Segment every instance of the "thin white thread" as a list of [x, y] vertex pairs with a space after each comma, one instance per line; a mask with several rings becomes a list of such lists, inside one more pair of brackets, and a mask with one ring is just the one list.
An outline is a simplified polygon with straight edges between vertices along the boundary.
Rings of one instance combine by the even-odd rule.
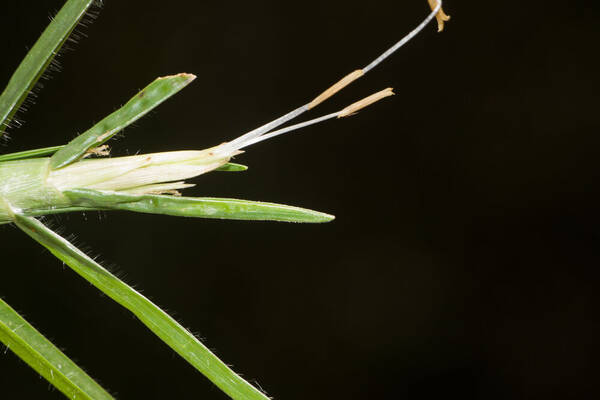
[[333, 113], [324, 116], [300, 123], [291, 126], [267, 133], [263, 135], [244, 142], [238, 150], [251, 145], [280, 135], [286, 133], [296, 130], [321, 122], [337, 117], [341, 111]]
[[424, 29], [427, 24], [433, 19], [442, 7], [442, 1], [438, 0], [438, 4], [435, 8], [419, 26], [412, 31], [390, 48], [372, 62], [362, 69], [365, 74], [372, 69], [382, 62], [400, 48], [413, 38]]
[[[216, 151], [222, 154], [232, 153], [234, 151], [287, 132], [332, 118], [340, 113], [335, 113], [289, 127], [294, 129], [282, 129], [272, 133], [278, 133], [275, 135], [265, 135], [274, 129], [286, 123], [299, 116], [310, 109], [309, 106], [312, 101], [268, 123], [242, 135], [230, 142], [223, 145]], [[414, 29], [394, 45], [379, 56], [369, 64], [363, 68], [363, 75], [378, 65], [407, 43], [425, 28], [442, 8], [442, 0], [437, 0], [437, 5], [431, 13]], [[255, 140], [260, 137], [260, 140]]]
[[251, 131], [243, 135], [228, 143], [221, 149], [218, 151], [223, 151], [228, 152], [224, 149], [235, 149], [237, 144], [242, 144], [242, 142], [248, 141], [253, 139], [276, 128], [281, 125], [295, 118], [303, 113], [308, 110], [307, 104], [303, 106], [298, 108], [281, 117]]

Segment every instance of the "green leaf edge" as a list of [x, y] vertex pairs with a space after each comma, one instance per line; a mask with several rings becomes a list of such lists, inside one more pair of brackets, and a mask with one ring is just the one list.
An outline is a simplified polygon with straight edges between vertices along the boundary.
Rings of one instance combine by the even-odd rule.
[[19, 152], [0, 155], [0, 162], [8, 161], [12, 161], [24, 159], [49, 156], [55, 153], [59, 150], [65, 146], [63, 145], [61, 146], [56, 146], [36, 149]]
[[64, 167], [80, 159], [91, 149], [99, 146], [109, 140], [120, 131], [143, 116], [170, 97], [182, 89], [195, 79], [195, 74], [180, 73], [176, 75], [161, 77], [156, 79], [133, 97], [124, 105], [106, 117], [82, 134], [78, 136], [54, 154], [50, 161], [50, 168], [57, 169]]
[[54, 345], [5, 302], [0, 297], [0, 341], [8, 348], [67, 397], [79, 399], [110, 400], [114, 398]]
[[25, 57], [12, 76], [6, 88], [0, 96], [0, 139], [5, 131], [4, 127], [8, 124], [43, 73], [85, 13], [95, 0], [69, 0], [64, 5]]
[[235, 373], [193, 335], [165, 312], [145, 297], [112, 274], [94, 261], [65, 239], [48, 228], [35, 218], [16, 214], [14, 222], [23, 231], [46, 248], [54, 255], [70, 267], [77, 273], [108, 296], [130, 311], [143, 323], [164, 342], [234, 400], [269, 400], [268, 397]]
[[235, 199], [182, 197], [159, 195], [132, 195], [119, 192], [84, 189], [74, 189], [61, 192], [71, 201], [73, 206], [89, 208], [120, 210], [185, 217], [242, 220], [291, 222], [304, 223], [323, 223], [332, 221], [335, 217], [329, 214], [293, 206], [270, 203]]

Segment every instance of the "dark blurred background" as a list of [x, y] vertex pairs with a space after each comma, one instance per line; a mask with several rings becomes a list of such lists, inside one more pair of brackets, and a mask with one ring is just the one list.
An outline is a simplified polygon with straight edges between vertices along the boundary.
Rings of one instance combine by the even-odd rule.
[[[329, 122], [253, 147], [235, 160], [251, 167], [246, 173], [214, 173], [199, 177], [188, 194], [242, 198], [291, 204], [333, 213], [338, 219], [325, 225], [196, 220], [123, 213], [71, 215], [50, 219], [58, 227], [158, 304], [171, 312], [237, 371], [276, 399], [440, 398], [499, 399], [598, 398], [595, 344], [599, 334], [596, 294], [600, 256], [600, 134], [598, 118], [599, 4], [593, 1], [547, 2], [471, 2], [447, 0], [443, 8], [453, 17], [441, 35], [433, 24], [389, 61], [311, 113], [312, 117], [333, 111], [386, 86], [393, 86], [398, 94], [349, 119]], [[229, 140], [304, 103], [345, 74], [364, 65], [418, 24], [429, 11], [426, 0], [365, 2], [330, 1], [276, 2], [129, 1], [106, 1], [98, 21], [82, 31], [89, 36], [60, 57], [63, 72], [54, 74], [2, 153], [65, 143], [117, 108], [156, 77], [185, 71], [199, 75], [195, 82], [111, 143], [114, 155], [185, 149], [201, 149]], [[14, 227], [0, 226], [3, 246], [0, 295], [119, 398], [225, 399], [224, 395], [131, 316]], [[0, 79], [3, 86], [63, 0], [36, 2], [3, 0], [0, 18], [3, 46]], [[59, 398], [63, 397], [8, 350], [0, 352], [0, 385], [5, 398]]]

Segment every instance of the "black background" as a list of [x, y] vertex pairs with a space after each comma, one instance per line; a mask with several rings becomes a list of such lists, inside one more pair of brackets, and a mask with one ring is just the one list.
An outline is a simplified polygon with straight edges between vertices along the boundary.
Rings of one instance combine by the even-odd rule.
[[[336, 221], [323, 225], [197, 220], [124, 213], [73, 215], [51, 218], [53, 227], [68, 235], [177, 318], [229, 364], [276, 399], [339, 398], [425, 399], [443, 396], [476, 399], [597, 397], [594, 345], [599, 334], [595, 296], [600, 258], [598, 78], [598, 2], [473, 2], [447, 0], [444, 8], [453, 18], [440, 35], [433, 24], [386, 63], [311, 113], [313, 117], [338, 109], [377, 90], [393, 85], [397, 95], [351, 118], [326, 123], [254, 147], [235, 160], [251, 167], [246, 173], [214, 173], [197, 178], [188, 194], [244, 198], [293, 204], [336, 214]], [[229, 140], [304, 103], [345, 74], [364, 65], [415, 26], [429, 11], [425, 0], [365, 2], [330, 1], [276, 2], [131, 1], [107, 1], [97, 22], [83, 31], [89, 36], [60, 58], [64, 71], [53, 76], [2, 152], [62, 144], [110, 113], [156, 77], [185, 71], [199, 75], [195, 82], [112, 142], [113, 155], [185, 149], [201, 149]], [[12, 226], [2, 226], [1, 296], [119, 398], [226, 398], [223, 394], [125, 311]], [[3, 39], [0, 77], [3, 85], [63, 1], [2, 1], [0, 27]], [[8, 350], [0, 352], [0, 398], [61, 398], [60, 394]]]

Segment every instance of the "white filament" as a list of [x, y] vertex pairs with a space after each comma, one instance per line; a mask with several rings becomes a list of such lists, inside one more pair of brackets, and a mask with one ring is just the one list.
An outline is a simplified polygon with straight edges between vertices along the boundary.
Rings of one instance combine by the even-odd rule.
[[[286, 123], [299, 116], [310, 109], [308, 103], [268, 123], [242, 135], [235, 139], [217, 148], [216, 151], [222, 154], [226, 154], [253, 144], [284, 133], [293, 130], [332, 118], [330, 115], [312, 120], [302, 124], [294, 125], [294, 129], [282, 130], [278, 131], [277, 135], [270, 135], [264, 139], [256, 140], [259, 137]], [[437, 5], [419, 25], [390, 48], [380, 55], [363, 69], [363, 75], [378, 65], [407, 43], [423, 30], [428, 23], [432, 20], [441, 9], [442, 5], [442, 0], [437, 0]]]

